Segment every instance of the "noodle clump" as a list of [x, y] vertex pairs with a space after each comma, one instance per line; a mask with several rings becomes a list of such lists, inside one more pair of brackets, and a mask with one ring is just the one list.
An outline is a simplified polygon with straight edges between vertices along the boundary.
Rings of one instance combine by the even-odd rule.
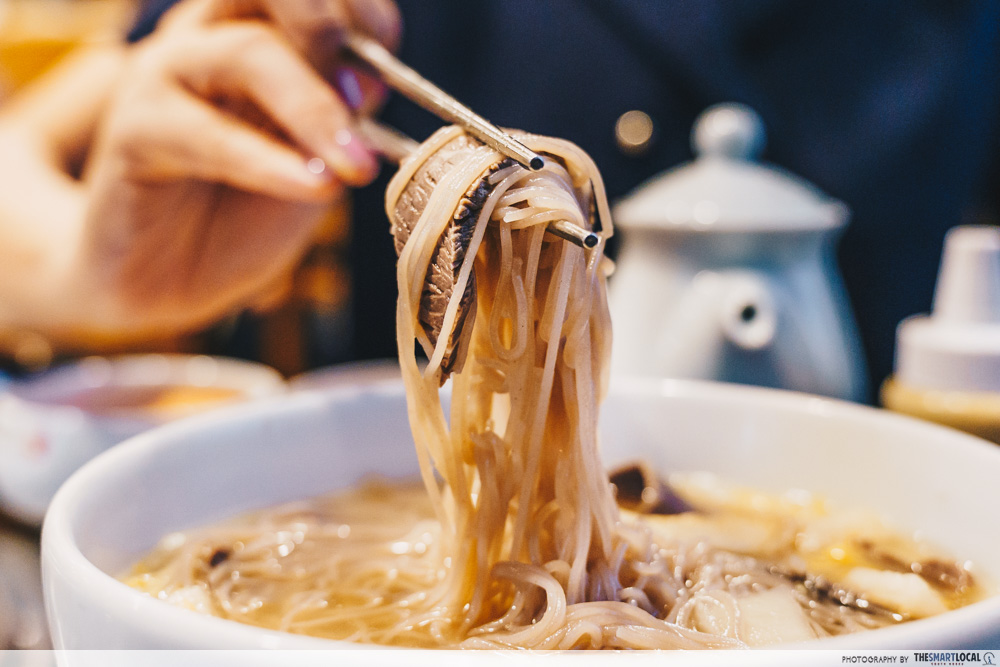
[[[425, 483], [443, 528], [443, 549], [451, 559], [447, 577], [428, 595], [441, 618], [440, 636], [473, 647], [517, 646], [534, 648], [728, 645], [724, 638], [704, 637], [656, 618], [630, 603], [653, 596], [623, 578], [639, 580], [635, 566], [651, 565], [657, 549], [640, 535], [623, 536], [612, 490], [598, 456], [597, 415], [607, 384], [611, 330], [601, 258], [610, 227], [603, 228], [600, 246], [589, 252], [545, 233], [548, 224], [561, 219], [590, 229], [592, 207], [603, 220], [610, 220], [599, 174], [584, 152], [561, 140], [529, 136], [523, 139], [534, 150], [547, 156], [545, 169], [533, 173], [514, 163], [487, 176], [492, 188], [480, 211], [454, 294], [462, 294], [469, 275], [475, 271], [477, 309], [464, 368], [454, 375], [448, 420], [438, 390], [446, 336], [432, 345], [419, 326], [420, 300], [433, 253], [459, 201], [474, 181], [503, 159], [495, 150], [482, 145], [440, 178], [400, 254], [398, 269], [397, 337], [411, 425]], [[390, 209], [415, 168], [461, 132], [449, 127], [428, 140], [395, 177], [386, 192]], [[412, 351], [414, 339], [419, 340], [431, 361], [422, 371]], [[458, 298], [452, 297], [443, 330], [457, 314]]]
[[[623, 601], [622, 567], [629, 545], [618, 531], [619, 514], [597, 451], [598, 403], [606, 391], [611, 329], [601, 259], [606, 227], [599, 247], [590, 252], [545, 234], [547, 224], [562, 219], [590, 229], [592, 205], [604, 220], [610, 220], [599, 174], [588, 157], [573, 145], [554, 139], [525, 137], [529, 147], [548, 156], [545, 169], [534, 173], [514, 164], [490, 174], [491, 191], [482, 206], [454, 294], [462, 294], [470, 272], [475, 270], [478, 308], [463, 370], [453, 376], [450, 420], [446, 418], [438, 389], [446, 336], [432, 346], [419, 327], [420, 298], [434, 250], [464, 192], [503, 157], [487, 146], [476, 147], [468, 158], [442, 176], [401, 252], [398, 267], [397, 336], [411, 424], [425, 482], [443, 529], [444, 548], [452, 560], [447, 576], [429, 596], [443, 613], [441, 635], [474, 647], [515, 646], [538, 648], [650, 645], [697, 646], [683, 629], [664, 623]], [[449, 127], [431, 138], [409, 162], [415, 167], [461, 131]], [[405, 163], [387, 190], [390, 207], [411, 176]], [[412, 340], [419, 339], [431, 362], [420, 371]], [[452, 297], [443, 329], [447, 331], [459, 301]]]

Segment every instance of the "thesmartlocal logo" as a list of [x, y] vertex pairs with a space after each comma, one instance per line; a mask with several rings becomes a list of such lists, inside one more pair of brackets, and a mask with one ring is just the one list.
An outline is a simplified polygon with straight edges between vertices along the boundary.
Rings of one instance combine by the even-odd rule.
[[933, 665], [995, 665], [995, 655], [992, 651], [984, 653], [976, 651], [962, 652], [913, 652], [914, 663], [927, 663]]

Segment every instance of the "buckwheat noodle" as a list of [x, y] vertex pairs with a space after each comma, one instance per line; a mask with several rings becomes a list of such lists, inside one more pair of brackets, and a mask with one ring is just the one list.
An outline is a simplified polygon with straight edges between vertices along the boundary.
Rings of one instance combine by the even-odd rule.
[[[610, 226], [603, 229], [600, 246], [590, 252], [544, 234], [547, 223], [561, 219], [588, 228], [590, 187], [602, 219], [610, 220], [599, 174], [587, 155], [571, 144], [556, 139], [528, 137], [530, 148], [550, 157], [539, 173], [514, 165], [489, 175], [493, 188], [481, 210], [454, 292], [461, 296], [471, 271], [476, 270], [478, 311], [465, 367], [453, 377], [450, 419], [446, 417], [438, 390], [440, 366], [448, 340], [442, 335], [434, 348], [419, 329], [420, 299], [435, 246], [468, 186], [502, 157], [485, 145], [440, 179], [399, 257], [398, 272], [397, 336], [411, 426], [425, 481], [443, 529], [443, 547], [452, 560], [447, 576], [430, 596], [449, 619], [452, 633], [468, 647], [510, 646], [556, 648], [576, 645], [670, 647], [732, 644], [723, 638], [705, 636], [659, 620], [628, 603], [643, 591], [623, 583], [623, 563], [636, 559], [636, 548], [620, 536], [618, 510], [598, 455], [597, 407], [607, 388], [610, 330], [601, 257]], [[394, 202], [411, 177], [413, 168], [461, 132], [451, 127], [426, 142], [407, 168], [403, 167], [387, 189], [387, 202]], [[442, 331], [452, 328], [460, 299], [455, 297], [448, 306]], [[422, 370], [413, 351], [415, 338], [424, 346], [430, 362]]]

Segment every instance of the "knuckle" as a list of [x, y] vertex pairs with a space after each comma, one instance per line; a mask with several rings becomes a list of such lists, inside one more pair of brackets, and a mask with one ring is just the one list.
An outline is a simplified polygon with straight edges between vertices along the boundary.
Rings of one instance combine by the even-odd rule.
[[402, 21], [398, 8], [395, 3], [390, 0], [342, 0], [346, 1], [356, 24], [390, 47], [395, 47], [398, 43], [401, 35]]
[[173, 50], [170, 40], [157, 36], [145, 40], [134, 48], [129, 61], [130, 67], [134, 75], [128, 80], [134, 80], [144, 78], [138, 74], [146, 76], [155, 73], [160, 73], [166, 69], [165, 64], [170, 59], [170, 55]]
[[302, 30], [310, 32], [329, 30], [344, 30], [351, 24], [350, 8], [341, 0], [308, 0], [303, 3], [302, 11], [297, 14], [295, 25]]
[[112, 147], [126, 172], [135, 176], [143, 176], [149, 169], [152, 155], [157, 151], [151, 141], [153, 137], [141, 124], [127, 121], [120, 124], [114, 140]]
[[235, 137], [223, 127], [213, 125], [210, 129], [206, 128], [206, 130], [199, 139], [200, 147], [197, 151], [189, 147], [184, 151], [187, 162], [196, 167], [202, 177], [212, 180], [221, 179], [225, 174], [225, 166], [228, 165], [237, 144]]
[[200, 30], [181, 33], [153, 35], [135, 47], [130, 60], [130, 69], [129, 76], [123, 78], [123, 85], [135, 89], [153, 90], [168, 85], [168, 79], [186, 78], [191, 73], [206, 69], [204, 66], [192, 67], [191, 63], [201, 54], [205, 53], [205, 37]]
[[272, 52], [280, 43], [273, 29], [258, 21], [243, 21], [237, 24], [233, 24], [219, 30], [219, 34], [234, 56], [242, 56], [263, 52]]
[[186, 49], [181, 50], [177, 55], [175, 68], [181, 80], [199, 96], [210, 96], [219, 91], [246, 88], [247, 69], [260, 69], [253, 63], [266, 63], [275, 59], [275, 49], [278, 43], [272, 31], [263, 25], [250, 21], [212, 27], [192, 36]]

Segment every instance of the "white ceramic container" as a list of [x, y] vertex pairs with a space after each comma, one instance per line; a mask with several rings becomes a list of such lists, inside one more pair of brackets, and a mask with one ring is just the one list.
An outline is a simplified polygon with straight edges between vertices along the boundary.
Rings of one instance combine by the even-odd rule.
[[[0, 395], [0, 510], [24, 522], [40, 525], [49, 501], [62, 483], [85, 462], [123, 440], [167, 422], [230, 403], [255, 400], [283, 393], [287, 387], [277, 371], [261, 364], [228, 358], [177, 354], [140, 354], [111, 357], [91, 357], [67, 364], [27, 379], [11, 381]], [[127, 404], [130, 398], [153, 395], [159, 390], [207, 391], [209, 398], [184, 401], [181, 393], [173, 394], [174, 400], [147, 409]], [[80, 401], [89, 392], [112, 392], [123, 404], [108, 403], [98, 408]]]
[[652, 178], [615, 205], [613, 216], [623, 241], [608, 293], [615, 329], [612, 371], [618, 374], [717, 380], [783, 388], [853, 400], [866, 397], [866, 376], [858, 334], [834, 256], [835, 244], [849, 217], [848, 208], [794, 175], [757, 159], [764, 145], [764, 128], [758, 115], [743, 105], [725, 104], [708, 109], [698, 119], [691, 138], [697, 159]]
[[[59, 648], [175, 649], [234, 648], [348, 648], [345, 644], [263, 630], [177, 608], [133, 590], [113, 578], [154, 546], [162, 535], [248, 511], [341, 488], [372, 472], [408, 477], [417, 471], [400, 383], [389, 381], [319, 393], [304, 393], [257, 406], [237, 407], [173, 424], [139, 436], [89, 462], [61, 488], [51, 506], [43, 531], [43, 574], [48, 615], [54, 644]], [[605, 463], [644, 457], [662, 471], [709, 470], [733, 482], [776, 491], [799, 487], [824, 494], [843, 506], [873, 508], [901, 529], [917, 530], [960, 556], [974, 560], [980, 573], [1000, 582], [1000, 533], [983, 521], [1000, 503], [1000, 448], [955, 431], [881, 411], [829, 399], [765, 389], [684, 381], [631, 381], [616, 387], [601, 412]], [[958, 610], [896, 627], [810, 643], [810, 647], [894, 648], [993, 647], [1000, 645], [1000, 597]]]

